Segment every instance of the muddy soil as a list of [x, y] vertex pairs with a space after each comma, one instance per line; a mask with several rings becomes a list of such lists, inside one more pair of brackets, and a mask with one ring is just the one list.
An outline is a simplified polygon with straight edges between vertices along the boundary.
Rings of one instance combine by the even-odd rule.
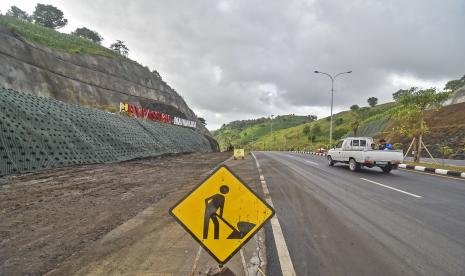
[[200, 182], [205, 174], [230, 156], [230, 153], [196, 153], [190, 154], [138, 160], [113, 164], [100, 164], [66, 168], [0, 179], [0, 275], [40, 275], [54, 269], [78, 252], [92, 245], [107, 233], [143, 210], [185, 185]]

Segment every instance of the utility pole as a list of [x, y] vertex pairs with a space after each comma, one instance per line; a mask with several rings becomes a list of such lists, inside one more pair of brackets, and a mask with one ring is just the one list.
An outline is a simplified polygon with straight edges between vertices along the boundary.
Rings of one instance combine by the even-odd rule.
[[352, 71], [342, 72], [337, 74], [333, 76], [327, 73], [322, 72], [318, 71], [314, 71], [314, 73], [319, 74], [323, 74], [328, 76], [331, 80], [331, 108], [330, 127], [329, 145], [330, 149], [332, 145], [332, 141], [333, 123], [333, 103], [334, 85], [334, 80], [335, 80], [337, 76], [344, 74], [348, 74], [352, 73]]
[[273, 138], [273, 129], [272, 125], [273, 126], [272, 122], [274, 115], [271, 115], [270, 118], [270, 133], [271, 139], [270, 146], [270, 150], [272, 150], [272, 146], [274, 145]]

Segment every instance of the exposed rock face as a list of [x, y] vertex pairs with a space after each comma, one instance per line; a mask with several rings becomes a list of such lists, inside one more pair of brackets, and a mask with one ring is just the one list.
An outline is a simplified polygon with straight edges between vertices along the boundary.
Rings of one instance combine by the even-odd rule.
[[465, 102], [465, 86], [462, 86], [462, 87], [454, 91], [453, 95], [446, 101], [444, 105], [451, 105]]
[[133, 61], [120, 59], [116, 59], [86, 54], [71, 54], [58, 50], [40, 46], [24, 40], [8, 30], [0, 27], [0, 85], [19, 91], [57, 99], [65, 102], [86, 105], [110, 105], [119, 109], [119, 102], [125, 102], [167, 113], [197, 122], [198, 131], [209, 136], [209, 132], [197, 119], [194, 113], [187, 105], [181, 96], [161, 79], [158, 75]]

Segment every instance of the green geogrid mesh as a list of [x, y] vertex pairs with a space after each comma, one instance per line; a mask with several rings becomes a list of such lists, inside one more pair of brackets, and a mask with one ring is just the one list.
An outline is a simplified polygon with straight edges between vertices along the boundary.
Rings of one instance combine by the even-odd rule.
[[166, 153], [193, 152], [207, 152], [212, 150], [208, 140], [202, 135], [191, 129], [156, 122], [139, 120], [76, 105], [72, 105], [52, 99], [39, 97], [6, 89], [0, 87], [0, 176], [14, 173], [27, 172], [51, 168], [82, 164], [124, 161], [136, 158], [156, 156]]

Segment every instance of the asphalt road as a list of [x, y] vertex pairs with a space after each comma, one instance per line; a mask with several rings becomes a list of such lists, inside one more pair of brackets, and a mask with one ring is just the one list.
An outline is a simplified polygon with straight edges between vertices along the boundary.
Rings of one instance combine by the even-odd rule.
[[[457, 179], [399, 170], [394, 171], [390, 174], [383, 174], [379, 168], [367, 169], [354, 173], [349, 171], [346, 165], [328, 166], [324, 157], [302, 154], [278, 152], [254, 152], [263, 172], [277, 215], [292, 262], [297, 275], [465, 275], [465, 181]], [[267, 240], [269, 275], [281, 275], [280, 267], [273, 238]]]

